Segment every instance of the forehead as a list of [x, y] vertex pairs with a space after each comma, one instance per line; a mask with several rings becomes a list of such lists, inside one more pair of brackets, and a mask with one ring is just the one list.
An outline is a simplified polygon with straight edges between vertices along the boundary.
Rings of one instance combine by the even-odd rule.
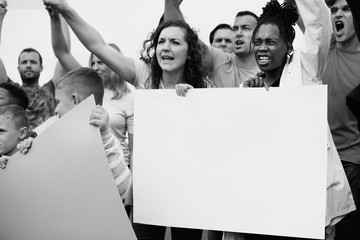
[[228, 29], [224, 29], [226, 28], [222, 29], [219, 29], [215, 32], [214, 37], [214, 38], [218, 38], [222, 37], [223, 39], [223, 37], [230, 38], [234, 35], [233, 34], [232, 30]]
[[241, 15], [243, 16], [239, 16], [235, 18], [234, 25], [236, 26], [245, 25], [249, 25], [253, 27], [255, 27], [257, 23], [257, 21], [253, 16], [249, 15]]
[[280, 38], [280, 32], [279, 27], [275, 24], [270, 23], [268, 24], [262, 24], [259, 28], [255, 35], [255, 38]]
[[174, 38], [178, 39], [185, 40], [185, 34], [186, 30], [181, 27], [174, 26], [170, 26], [162, 30], [160, 34], [159, 38]]
[[19, 60], [21, 61], [28, 60], [35, 60], [39, 62], [40, 61], [40, 57], [38, 53], [34, 52], [24, 52], [19, 56]]
[[335, 0], [334, 4], [330, 7], [332, 7], [347, 6], [348, 5], [346, 1], [347, 0]]
[[72, 95], [68, 93], [70, 92], [66, 90], [68, 89], [66, 88], [68, 87], [64, 86], [60, 88], [57, 87], [55, 90], [55, 98], [58, 100], [63, 100], [68, 98]]
[[9, 91], [1, 87], [0, 88], [0, 96], [3, 96], [8, 95]]
[[3, 129], [16, 129], [14, 122], [11, 118], [11, 116], [7, 114], [8, 115], [0, 115], [0, 128]]
[[3, 88], [0, 88], [0, 106], [4, 106], [10, 103], [10, 100], [9, 91]]

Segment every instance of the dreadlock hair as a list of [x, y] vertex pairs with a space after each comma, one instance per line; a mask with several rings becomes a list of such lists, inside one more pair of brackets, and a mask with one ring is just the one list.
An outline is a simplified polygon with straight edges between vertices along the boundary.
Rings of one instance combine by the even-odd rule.
[[143, 45], [143, 49], [141, 51], [141, 60], [150, 65], [150, 73], [149, 77], [146, 81], [146, 86], [155, 89], [159, 89], [161, 79], [163, 70], [161, 68], [158, 62], [156, 55], [156, 49], [158, 44], [158, 40], [161, 33], [165, 28], [172, 27], [178, 27], [183, 29], [185, 33], [185, 40], [188, 45], [188, 59], [186, 60], [184, 72], [185, 78], [186, 83], [191, 85], [195, 88], [205, 88], [206, 86], [205, 78], [206, 74], [203, 65], [202, 54], [206, 51], [206, 47], [199, 39], [197, 34], [195, 30], [190, 27], [187, 23], [181, 20], [171, 20], [166, 22], [162, 23], [150, 34], [148, 39], [144, 41]]
[[260, 16], [257, 24], [254, 30], [252, 37], [252, 42], [254, 42], [255, 36], [259, 29], [261, 25], [266, 24], [273, 24], [279, 27], [280, 34], [284, 41], [288, 48], [289, 53], [293, 51], [293, 43], [295, 36], [295, 31], [294, 26], [299, 17], [299, 15], [296, 8], [291, 5], [292, 4], [286, 3], [281, 4], [276, 0], [270, 0], [263, 9], [263, 13]]

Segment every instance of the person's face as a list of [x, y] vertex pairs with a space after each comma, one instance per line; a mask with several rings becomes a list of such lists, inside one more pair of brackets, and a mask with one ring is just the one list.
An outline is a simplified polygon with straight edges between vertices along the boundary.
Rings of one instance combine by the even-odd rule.
[[106, 66], [103, 62], [94, 55], [92, 55], [91, 66], [90, 65], [91, 69], [92, 69], [97, 72], [97, 73], [101, 78], [103, 81], [107, 81], [109, 78], [111, 73], [111, 69]]
[[354, 38], [356, 38], [356, 35], [355, 30], [353, 24], [353, 17], [350, 9], [346, 1], [347, 0], [337, 0], [330, 8], [331, 14], [331, 18], [333, 30], [337, 42], [341, 43], [346, 42]]
[[57, 116], [58, 114], [58, 117], [61, 117], [69, 111], [76, 106], [76, 102], [74, 96], [67, 91], [66, 87], [62, 87], [64, 88], [56, 88], [55, 93], [55, 98], [57, 106], [56, 105], [55, 112]]
[[20, 74], [22, 81], [29, 84], [38, 83], [38, 80], [40, 76], [40, 74], [43, 69], [42, 65], [40, 63], [40, 59], [39, 55], [35, 52], [24, 52], [19, 56], [18, 70]]
[[172, 26], [166, 28], [162, 30], [159, 37], [156, 49], [156, 56], [159, 64], [163, 71], [168, 72], [172, 72], [183, 71], [185, 66], [186, 61], [188, 56], [188, 45], [185, 39], [185, 30], [180, 27]]
[[256, 27], [257, 21], [253, 16], [249, 15], [244, 15], [236, 18], [233, 27], [233, 33], [235, 37], [235, 43], [234, 41], [235, 50], [235, 54], [241, 57], [241, 56], [245, 56], [253, 53], [251, 50], [251, 40], [254, 28]]
[[255, 36], [254, 41], [255, 58], [259, 67], [262, 71], [267, 72], [279, 68], [283, 64], [287, 54], [288, 49], [280, 33], [278, 26], [271, 24], [262, 24], [259, 28]]
[[234, 52], [235, 49], [234, 44], [234, 36], [232, 30], [228, 29], [219, 29], [215, 32], [213, 41], [211, 45], [216, 48], [218, 48], [225, 52], [230, 53]]
[[21, 129], [17, 129], [15, 125], [12, 120], [7, 117], [3, 116], [0, 116], [0, 155], [5, 155], [10, 156], [14, 153], [16, 152], [16, 147], [17, 145], [23, 137], [22, 135], [22, 131]]
[[3, 106], [8, 105], [12, 102], [11, 101], [8, 90], [4, 89], [5, 88], [0, 88], [0, 107]]

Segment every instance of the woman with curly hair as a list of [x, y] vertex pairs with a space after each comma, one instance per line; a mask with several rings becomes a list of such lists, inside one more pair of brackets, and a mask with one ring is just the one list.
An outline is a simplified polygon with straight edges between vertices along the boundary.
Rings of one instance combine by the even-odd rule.
[[[62, 15], [79, 39], [89, 51], [97, 57], [116, 74], [119, 78], [123, 79], [137, 88], [156, 89], [175, 89], [176, 85], [179, 84], [196, 88], [203, 88], [207, 87], [205, 79], [206, 75], [202, 63], [202, 54], [205, 48], [203, 44], [199, 42], [197, 33], [188, 24], [183, 21], [172, 21], [161, 23], [144, 43], [141, 53], [141, 60], [135, 60], [125, 56], [107, 44], [96, 30], [82, 19], [68, 4], [65, 0], [44, 0], [44, 4]], [[138, 239], [164, 239], [166, 227], [162, 226], [156, 226], [134, 223], [133, 226]], [[200, 240], [202, 236], [202, 230], [195, 229], [171, 228], [172, 239], [177, 240], [177, 239]]]

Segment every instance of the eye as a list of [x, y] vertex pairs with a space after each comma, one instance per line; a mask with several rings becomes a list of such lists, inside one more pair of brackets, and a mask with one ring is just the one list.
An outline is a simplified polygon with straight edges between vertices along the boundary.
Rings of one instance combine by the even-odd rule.
[[255, 45], [253, 46], [257, 46], [261, 45], [261, 41], [257, 39], [255, 39], [253, 43]]
[[336, 13], [338, 9], [336, 8], [331, 8], [330, 11], [332, 13]]

